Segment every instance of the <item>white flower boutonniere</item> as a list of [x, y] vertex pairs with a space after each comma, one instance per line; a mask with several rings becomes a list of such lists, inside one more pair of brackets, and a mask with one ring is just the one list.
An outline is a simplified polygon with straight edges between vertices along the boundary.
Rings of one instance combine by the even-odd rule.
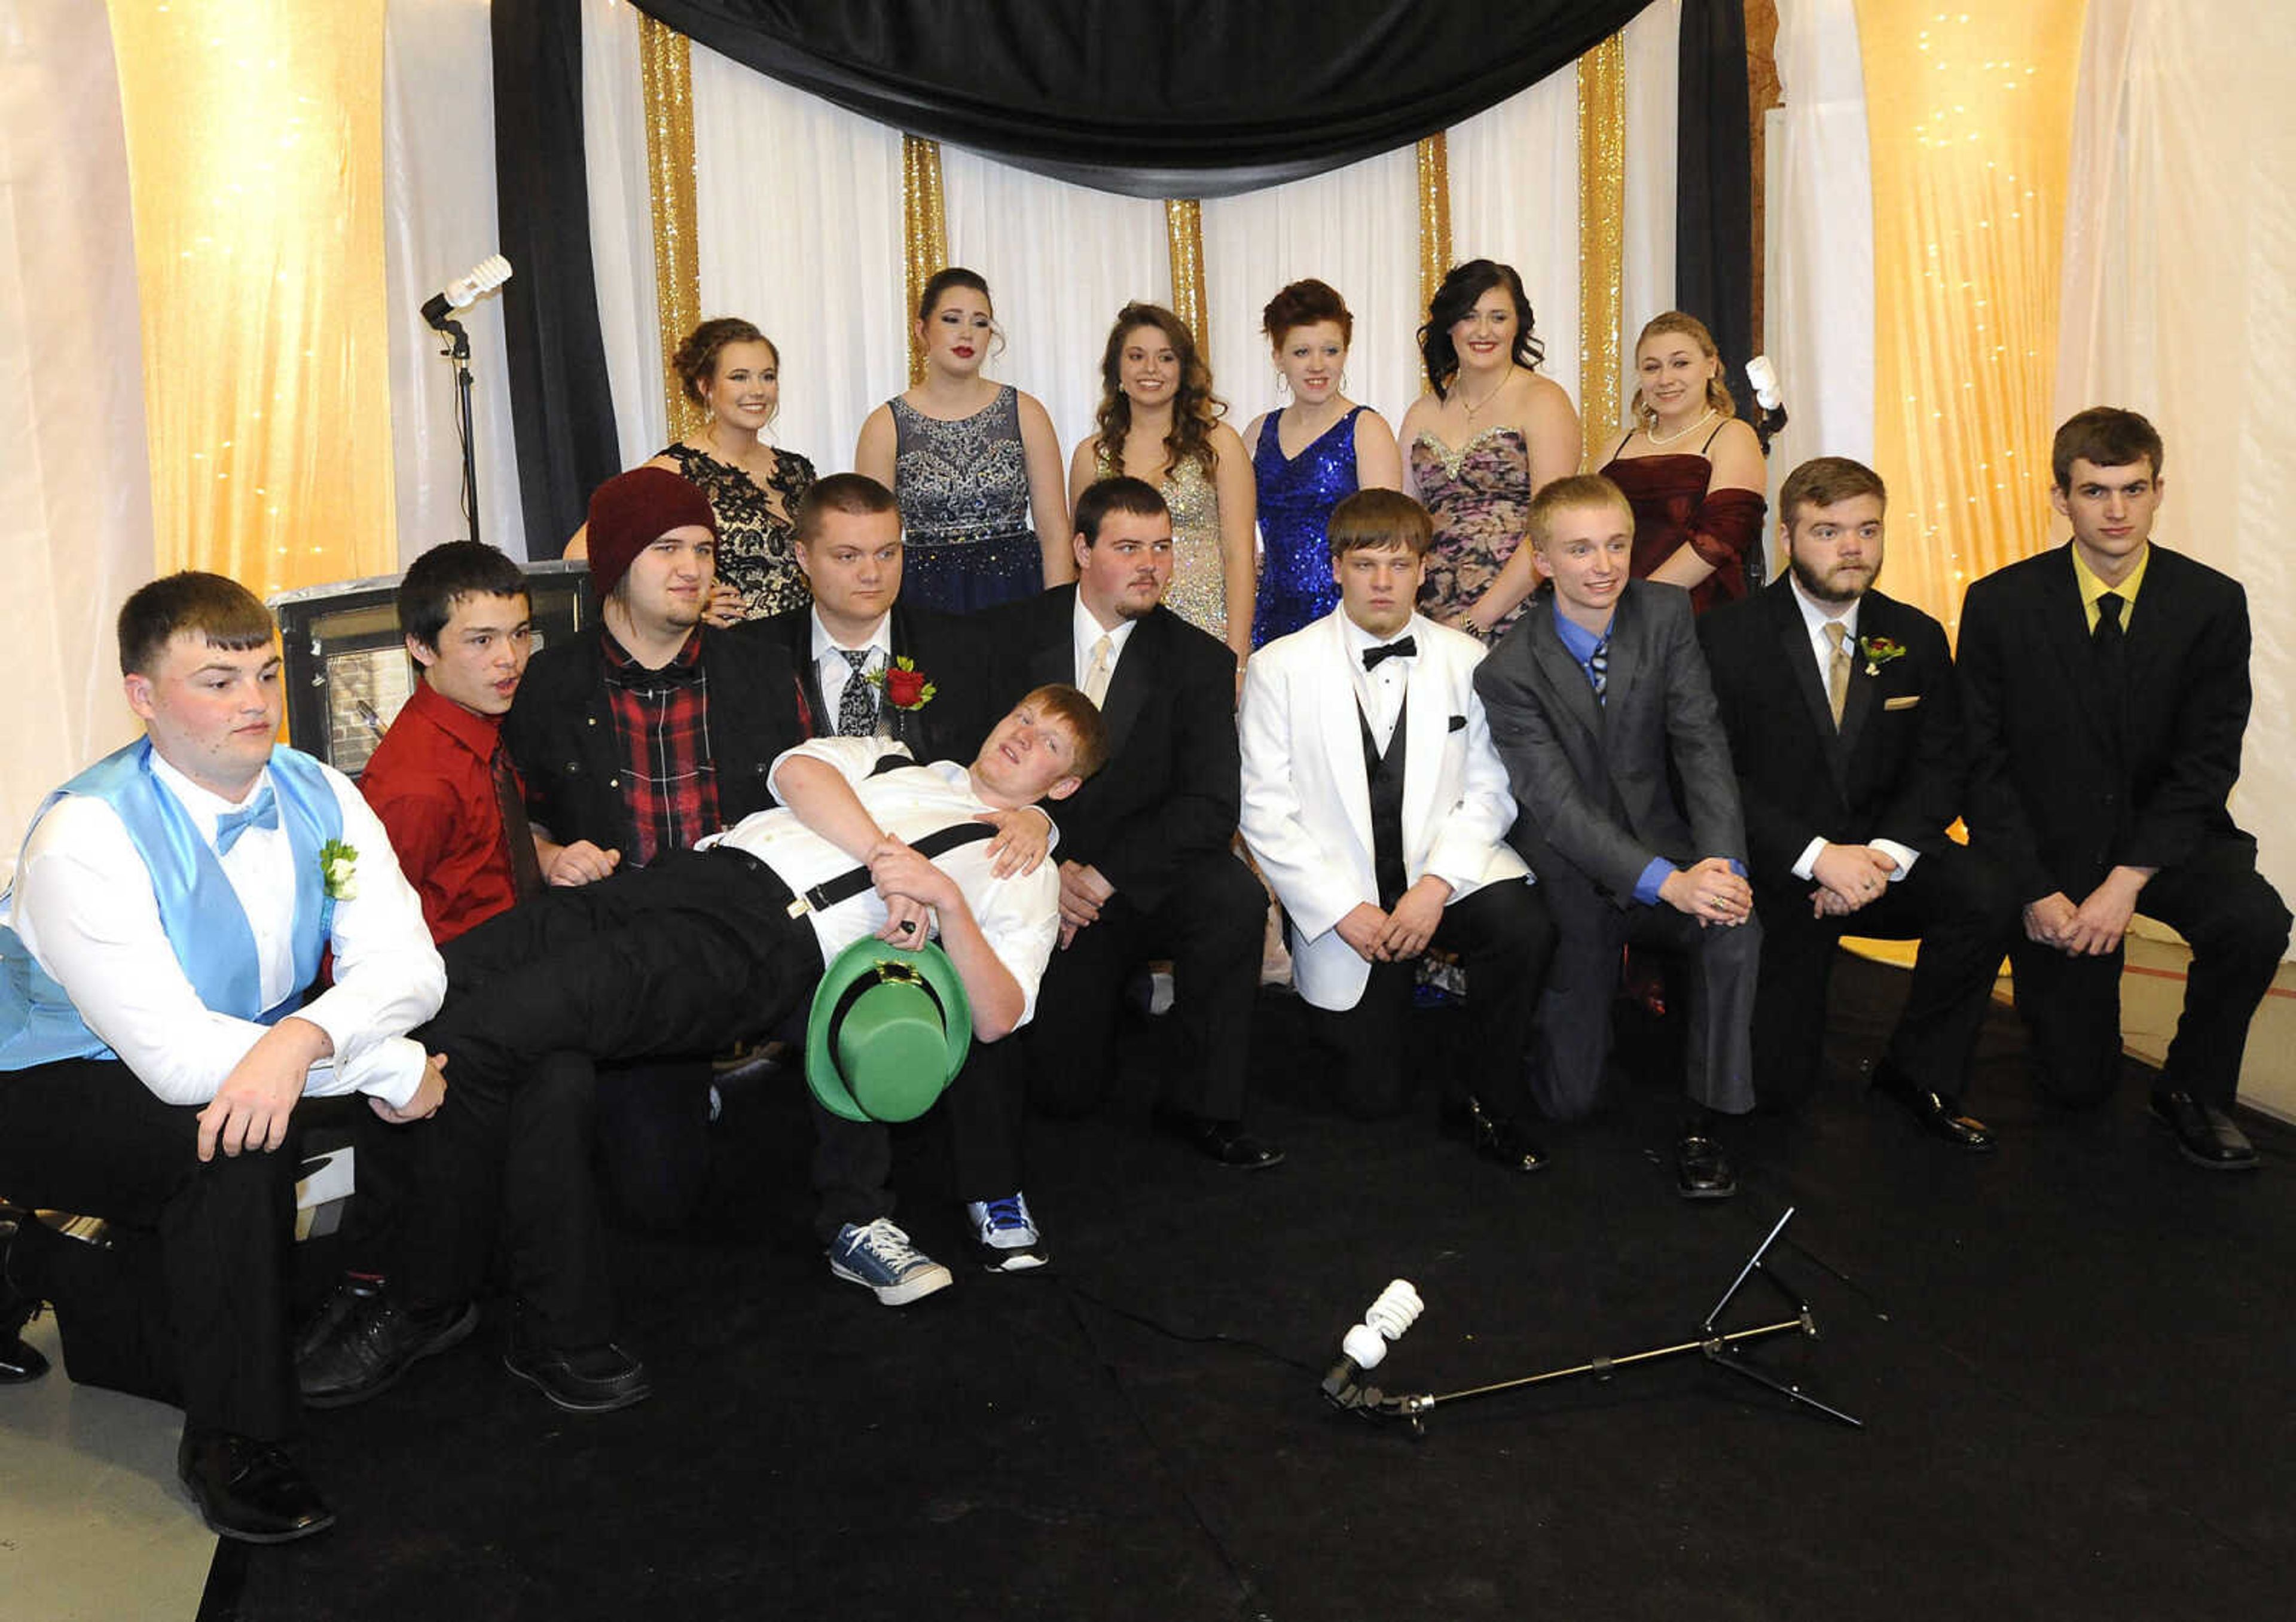
[[325, 893], [329, 899], [340, 902], [357, 899], [357, 865], [358, 854], [356, 849], [339, 839], [330, 839], [321, 849], [320, 860]]

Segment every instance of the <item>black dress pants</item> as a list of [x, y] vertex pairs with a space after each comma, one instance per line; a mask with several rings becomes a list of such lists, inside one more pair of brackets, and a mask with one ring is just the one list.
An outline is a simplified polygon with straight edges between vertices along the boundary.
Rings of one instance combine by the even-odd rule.
[[[1456, 1106], [1470, 1093], [1497, 1121], [1527, 1121], [1533, 1112], [1523, 1069], [1530, 1020], [1554, 945], [1555, 932], [1538, 885], [1514, 881], [1487, 885], [1447, 906], [1430, 945], [1459, 954], [1466, 984], [1464, 1053], [1446, 1067], [1444, 1103]], [[1363, 993], [1350, 1009], [1313, 1009], [1310, 1025], [1318, 1044], [1336, 1058], [1332, 1082], [1341, 1107], [1359, 1120], [1398, 1115], [1409, 1102], [1405, 1039], [1419, 962], [1371, 963]]]
[[[2218, 839], [2207, 844], [2185, 862], [2157, 871], [2138, 897], [2137, 910], [2174, 927], [2192, 948], [2184, 1006], [2164, 1066], [2162, 1085], [2184, 1088], [2204, 1103], [2228, 1109], [2235, 1100], [2248, 1027], [2287, 947], [2292, 915], [2276, 891], [2255, 869], [2255, 846], [2247, 839]], [[2018, 1007], [2031, 1035], [2039, 1088], [2056, 1102], [2079, 1107], [2093, 1106], [2111, 1096], [2119, 1077], [2121, 1049], [2119, 992], [2124, 953], [2076, 958], [2029, 941], [2019, 928], [2011, 952]], [[2066, 892], [2078, 903], [2085, 893]]]
[[685, 1060], [772, 1031], [809, 995], [824, 967], [811, 926], [787, 916], [788, 889], [761, 863], [735, 851], [679, 852], [604, 882], [536, 897], [447, 943], [448, 1004], [416, 1038], [447, 1058], [447, 1102], [437, 1117], [412, 1130], [431, 1133], [417, 1159], [419, 1192], [408, 1214], [401, 1266], [411, 1303], [429, 1307], [471, 1298], [483, 1282], [499, 1209], [512, 1286], [537, 1313], [547, 1344], [582, 1346], [610, 1338], [613, 1314], [591, 1163], [596, 1127], [597, 1064]]
[[1887, 885], [1882, 897], [1846, 918], [1814, 918], [1809, 895], [1816, 884], [1788, 878], [1784, 887], [1762, 886], [1756, 893], [1762, 935], [1752, 1037], [1755, 1086], [1759, 1103], [1767, 1109], [1790, 1109], [1804, 1102], [1818, 1087], [1829, 981], [1841, 936], [1920, 940], [1920, 949], [1906, 1006], [1889, 1042], [1886, 1059], [1913, 1082], [1949, 1099], [1958, 1099], [2001, 962], [2016, 926], [2017, 910], [2006, 885], [1983, 860], [1958, 845], [1923, 853], [1905, 878]]
[[10, 1268], [18, 1284], [55, 1306], [68, 1372], [73, 1379], [182, 1406], [189, 1424], [275, 1442], [295, 1434], [299, 1404], [291, 1374], [285, 1256], [291, 1240], [298, 1137], [291, 1132], [279, 1150], [197, 1159], [198, 1107], [162, 1103], [119, 1061], [68, 1060], [0, 1074], [0, 1193], [14, 1204], [102, 1217], [111, 1225], [102, 1247], [50, 1234], [18, 1239]]
[[1119, 891], [1066, 948], [1054, 951], [1042, 982], [1032, 1022], [1018, 1034], [1026, 1060], [1028, 1098], [1048, 1115], [1068, 1118], [1086, 1113], [1100, 1103], [1118, 1071], [1114, 1043], [1123, 984], [1135, 968], [1153, 958], [1169, 958], [1174, 964], [1174, 1018], [1181, 1048], [1165, 1087], [1166, 1101], [1210, 1120], [1238, 1121], [1244, 1114], [1248, 1084], [1250, 1026], [1265, 929], [1267, 894], [1248, 868], [1224, 849], [1184, 862], [1164, 902], [1150, 912]]

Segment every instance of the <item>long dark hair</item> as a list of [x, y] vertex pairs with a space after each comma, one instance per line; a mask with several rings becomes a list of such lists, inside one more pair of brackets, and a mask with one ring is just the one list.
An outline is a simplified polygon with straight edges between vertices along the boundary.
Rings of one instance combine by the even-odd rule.
[[1114, 473], [1124, 473], [1123, 448], [1130, 427], [1131, 403], [1120, 386], [1120, 363], [1128, 333], [1143, 326], [1156, 328], [1170, 345], [1179, 362], [1180, 380], [1174, 397], [1172, 426], [1163, 443], [1168, 468], [1185, 459], [1195, 461], [1208, 479], [1217, 467], [1210, 431], [1226, 413], [1226, 406], [1211, 392], [1211, 374], [1201, 358], [1192, 333], [1177, 314], [1162, 307], [1136, 301], [1121, 309], [1105, 346], [1101, 368], [1103, 393], [1096, 416], [1102, 465]]
[[1449, 328], [1471, 314], [1483, 295], [1495, 288], [1505, 288], [1513, 301], [1519, 325], [1512, 358], [1523, 368], [1535, 371], [1543, 359], [1543, 348], [1534, 337], [1534, 315], [1521, 277], [1513, 266], [1480, 258], [1456, 266], [1447, 272], [1431, 301], [1427, 321], [1418, 330], [1420, 348], [1431, 387], [1439, 399], [1447, 398], [1447, 389], [1461, 366]]

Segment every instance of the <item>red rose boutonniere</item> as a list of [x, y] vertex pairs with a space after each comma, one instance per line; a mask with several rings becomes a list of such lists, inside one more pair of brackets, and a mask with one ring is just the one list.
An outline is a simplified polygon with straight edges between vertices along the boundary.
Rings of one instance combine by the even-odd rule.
[[886, 702], [898, 711], [916, 712], [934, 697], [938, 687], [929, 677], [916, 669], [911, 657], [902, 656], [895, 659], [885, 668], [870, 675], [867, 679], [881, 689]]
[[1879, 675], [1880, 665], [1904, 656], [1907, 650], [1904, 646], [1887, 637], [1860, 637], [1858, 646], [1866, 661], [1864, 673], [1870, 678]]

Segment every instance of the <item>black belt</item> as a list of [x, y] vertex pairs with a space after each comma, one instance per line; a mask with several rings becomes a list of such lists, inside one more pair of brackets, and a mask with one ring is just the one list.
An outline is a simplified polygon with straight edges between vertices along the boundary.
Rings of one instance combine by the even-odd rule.
[[[821, 882], [789, 901], [788, 916], [794, 919], [810, 911], [824, 911], [871, 889], [873, 881], [867, 866], [857, 866]], [[970, 820], [937, 829], [913, 842], [911, 848], [929, 860], [967, 844], [992, 838], [997, 831], [994, 824]]]

